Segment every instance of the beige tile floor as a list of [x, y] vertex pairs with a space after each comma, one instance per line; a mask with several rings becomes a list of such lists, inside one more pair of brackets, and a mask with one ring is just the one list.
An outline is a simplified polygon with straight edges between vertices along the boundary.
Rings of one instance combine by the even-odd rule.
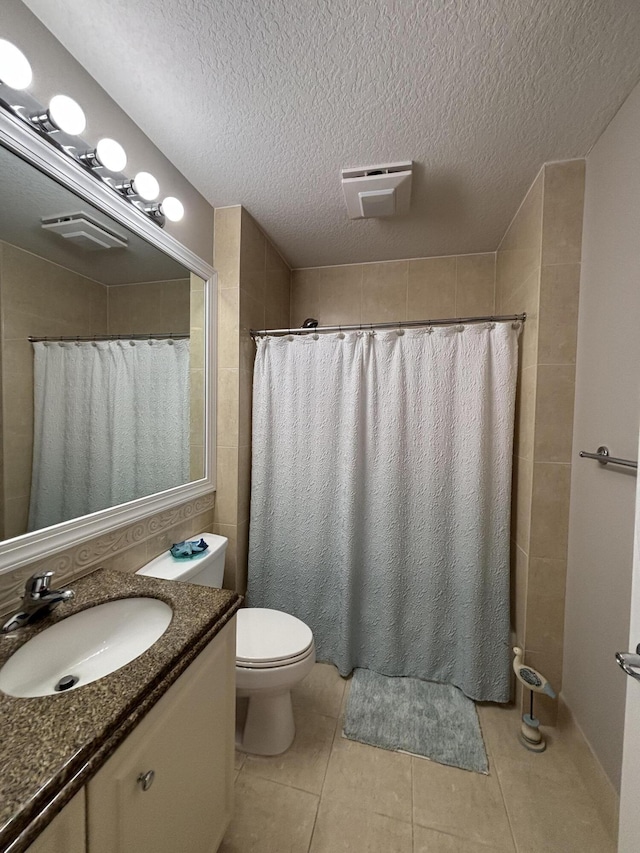
[[539, 756], [528, 752], [516, 740], [519, 718], [516, 709], [479, 705], [479, 715], [489, 758], [490, 774], [486, 776], [349, 741], [342, 737], [342, 723], [349, 683], [330, 665], [318, 664], [293, 695], [298, 733], [292, 746], [283, 756], [267, 758], [237, 754], [234, 817], [219, 853], [327, 853], [490, 853], [614, 853], [615, 845], [605, 830], [563, 742], [549, 734], [549, 749]]

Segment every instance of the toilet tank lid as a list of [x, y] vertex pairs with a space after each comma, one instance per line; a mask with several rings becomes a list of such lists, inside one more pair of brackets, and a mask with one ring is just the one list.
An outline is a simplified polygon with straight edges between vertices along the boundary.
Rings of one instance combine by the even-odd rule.
[[142, 575], [168, 580], [172, 580], [179, 576], [181, 580], [187, 581], [193, 575], [199, 572], [203, 561], [224, 554], [228, 543], [227, 537], [209, 533], [201, 533], [188, 537], [188, 541], [205, 539], [209, 547], [206, 551], [187, 560], [181, 560], [174, 558], [168, 550], [146, 564], [136, 573]]

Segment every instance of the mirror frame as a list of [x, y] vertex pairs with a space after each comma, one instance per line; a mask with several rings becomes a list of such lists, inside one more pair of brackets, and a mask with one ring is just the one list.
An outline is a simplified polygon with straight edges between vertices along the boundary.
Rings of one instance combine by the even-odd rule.
[[176, 260], [205, 281], [205, 469], [203, 478], [151, 495], [0, 542], [0, 575], [29, 563], [82, 543], [114, 529], [128, 525], [214, 491], [215, 487], [215, 421], [216, 403], [214, 378], [216, 374], [215, 331], [217, 327], [217, 276], [213, 268], [152, 221], [132, 204], [121, 198], [108, 185], [103, 184], [70, 157], [65, 155], [21, 120], [0, 107], [0, 144], [115, 220]]

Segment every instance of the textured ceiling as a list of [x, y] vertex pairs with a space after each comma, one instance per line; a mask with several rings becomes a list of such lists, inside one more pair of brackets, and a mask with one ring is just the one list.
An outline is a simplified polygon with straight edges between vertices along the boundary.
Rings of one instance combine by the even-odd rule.
[[[25, 0], [46, 25], [214, 206], [245, 204], [295, 267], [494, 250], [538, 169], [544, 161], [584, 156], [640, 77], [640, 2], [634, 0], [316, 0], [300, 3], [283, 0], [61, 0]], [[408, 159], [416, 161], [411, 214], [397, 219], [348, 221], [339, 180], [340, 168]]]

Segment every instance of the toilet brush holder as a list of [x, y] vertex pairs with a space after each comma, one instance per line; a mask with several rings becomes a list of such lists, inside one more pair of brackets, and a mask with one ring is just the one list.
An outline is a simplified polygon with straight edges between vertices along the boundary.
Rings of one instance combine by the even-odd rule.
[[530, 708], [529, 713], [523, 715], [519, 737], [520, 741], [528, 750], [540, 753], [546, 749], [546, 742], [540, 731], [540, 721], [534, 716], [534, 692], [544, 693], [552, 699], [556, 699], [556, 694], [544, 675], [523, 663], [523, 649], [514, 646], [513, 650], [515, 657], [513, 663], [513, 668], [517, 678], [530, 692]]

